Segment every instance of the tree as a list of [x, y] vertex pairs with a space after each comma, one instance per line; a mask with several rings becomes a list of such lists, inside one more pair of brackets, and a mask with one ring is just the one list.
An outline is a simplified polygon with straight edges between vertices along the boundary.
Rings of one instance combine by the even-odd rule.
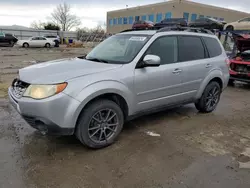
[[59, 32], [60, 28], [59, 26], [52, 23], [46, 23], [48, 24], [44, 25], [44, 29], [47, 30], [58, 30]]
[[52, 20], [55, 24], [60, 26], [60, 28], [64, 31], [68, 31], [72, 29], [72, 28], [80, 25], [81, 23], [80, 18], [75, 15], [71, 14], [71, 6], [65, 3], [63, 4], [58, 5], [54, 11], [51, 15], [52, 16]]
[[45, 25], [45, 23], [44, 23], [39, 20], [40, 21], [33, 21], [31, 24], [31, 28], [43, 30]]

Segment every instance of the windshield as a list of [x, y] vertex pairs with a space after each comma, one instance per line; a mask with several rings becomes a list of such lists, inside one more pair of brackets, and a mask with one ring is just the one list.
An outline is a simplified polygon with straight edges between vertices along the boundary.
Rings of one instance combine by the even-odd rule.
[[86, 57], [87, 60], [98, 61], [98, 62], [116, 64], [125, 64], [131, 62], [136, 56], [149, 39], [151, 37], [147, 35], [132, 35], [126, 34], [120, 35], [122, 34], [118, 35], [115, 35], [105, 40], [93, 49]]

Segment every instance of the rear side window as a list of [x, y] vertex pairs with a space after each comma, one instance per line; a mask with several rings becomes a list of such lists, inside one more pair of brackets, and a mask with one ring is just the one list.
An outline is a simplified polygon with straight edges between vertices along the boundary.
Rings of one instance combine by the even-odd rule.
[[179, 53], [179, 62], [190, 61], [202, 59], [206, 58], [204, 46], [202, 42], [200, 37], [188, 36], [180, 36], [178, 37]]
[[203, 39], [207, 47], [208, 51], [210, 57], [214, 57], [218, 56], [222, 54], [222, 50], [220, 45], [218, 41], [216, 39], [209, 37], [203, 37]]

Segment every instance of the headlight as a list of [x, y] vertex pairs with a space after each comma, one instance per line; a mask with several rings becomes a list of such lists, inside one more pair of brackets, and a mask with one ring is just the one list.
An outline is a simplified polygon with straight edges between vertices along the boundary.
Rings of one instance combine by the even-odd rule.
[[62, 84], [50, 85], [30, 85], [26, 90], [23, 96], [26, 97], [30, 97], [36, 99], [42, 99], [47, 98], [51, 96], [52, 96], [61, 92], [66, 88], [67, 84], [68, 83], [60, 83]]

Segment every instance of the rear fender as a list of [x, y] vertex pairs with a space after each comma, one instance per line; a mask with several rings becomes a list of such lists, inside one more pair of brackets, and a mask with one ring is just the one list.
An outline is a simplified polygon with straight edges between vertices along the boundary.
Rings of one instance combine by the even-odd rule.
[[216, 69], [216, 70], [211, 71], [203, 81], [197, 93], [196, 98], [197, 99], [201, 98], [202, 95], [206, 87], [212, 79], [217, 78], [221, 79], [221, 80], [223, 84], [222, 88], [223, 87], [224, 88], [225, 87], [225, 83], [223, 81], [225, 78], [223, 78], [223, 72], [222, 74], [221, 70]]

